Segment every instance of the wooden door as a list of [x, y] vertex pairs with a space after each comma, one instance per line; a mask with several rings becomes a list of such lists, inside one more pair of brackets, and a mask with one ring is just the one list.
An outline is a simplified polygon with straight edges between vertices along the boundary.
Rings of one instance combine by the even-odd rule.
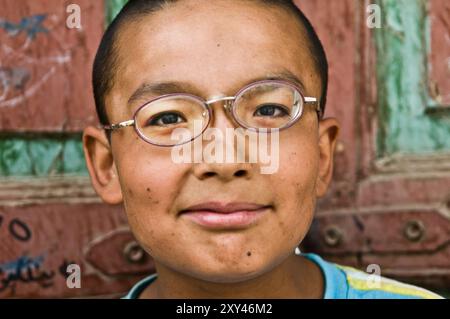
[[[381, 0], [372, 2], [347, 0], [327, 1], [300, 0], [296, 1], [311, 19], [323, 41], [330, 60], [330, 90], [326, 114], [336, 116], [342, 124], [341, 136], [337, 146], [334, 180], [330, 192], [319, 204], [315, 221], [303, 246], [304, 250], [318, 252], [327, 259], [366, 270], [370, 264], [379, 265], [382, 275], [440, 290], [449, 290], [450, 286], [450, 48], [450, 2], [443, 0]], [[380, 11], [380, 28], [367, 27], [375, 10], [368, 6], [375, 4]]]
[[[144, 274], [153, 270], [151, 261], [136, 244], [127, 226], [127, 221], [122, 207], [114, 207], [102, 204], [92, 189], [85, 165], [81, 144], [81, 132], [85, 125], [97, 122], [91, 90], [91, 65], [105, 25], [105, 7], [102, 1], [79, 0], [82, 29], [67, 28], [68, 8], [70, 2], [57, 0], [27, 1], [0, 0], [0, 297], [66, 297], [111, 295], [121, 296]], [[68, 264], [79, 264], [81, 272], [81, 288], [69, 288], [66, 281]]]
[[[448, 244], [450, 231], [450, 77], [449, 2], [445, 0], [379, 0], [374, 3], [380, 8], [381, 28], [367, 27], [369, 0], [296, 0], [316, 28], [324, 44], [330, 62], [330, 81], [326, 116], [337, 116], [342, 126], [336, 154], [334, 179], [328, 195], [319, 201], [315, 221], [301, 249], [318, 253], [326, 259], [364, 269], [371, 264], [380, 265], [381, 274], [438, 289], [448, 288], [450, 281], [450, 249]], [[91, 64], [104, 27], [127, 0], [77, 1], [82, 13], [82, 29], [68, 29], [65, 23], [68, 3], [57, 0], [27, 1], [0, 0], [0, 297], [35, 297], [120, 296], [144, 275], [154, 271], [151, 258], [145, 256], [130, 233], [122, 206], [103, 205], [90, 186], [81, 147], [80, 132], [85, 125], [96, 122], [90, 83]], [[65, 270], [71, 262], [81, 266], [81, 288], [67, 288]]]

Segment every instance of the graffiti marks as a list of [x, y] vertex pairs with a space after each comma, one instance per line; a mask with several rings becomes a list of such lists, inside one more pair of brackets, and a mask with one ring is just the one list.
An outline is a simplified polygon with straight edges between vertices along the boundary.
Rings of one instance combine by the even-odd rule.
[[15, 294], [18, 283], [29, 284], [34, 283], [43, 288], [48, 288], [54, 286], [55, 276], [58, 274], [66, 280], [66, 284], [68, 288], [81, 288], [81, 271], [79, 266], [73, 261], [69, 261], [65, 258], [61, 265], [55, 270], [45, 270], [43, 264], [45, 260], [45, 254], [34, 257], [29, 257], [28, 255], [24, 255], [14, 260], [1, 264], [0, 265], [0, 293], [10, 288], [13, 296]]
[[[26, 242], [30, 240], [32, 236], [32, 233], [30, 229], [26, 223], [17, 218], [13, 218], [8, 224], [8, 229], [10, 234], [14, 239], [22, 242]], [[4, 216], [0, 215], [0, 229], [1, 229], [3, 222], [3, 217]]]
[[4, 87], [10, 86], [18, 90], [22, 90], [25, 86], [30, 77], [30, 73], [27, 69], [20, 67], [0, 67], [0, 81]]
[[[22, 18], [19, 23], [14, 23], [0, 17], [0, 31], [5, 30], [0, 34], [0, 107], [14, 107], [24, 102], [35, 94], [50, 78], [57, 70], [59, 66], [69, 63], [71, 60], [71, 55], [70, 51], [58, 37], [52, 32], [59, 22], [56, 17], [52, 17], [47, 21], [47, 14], [40, 14]], [[34, 41], [39, 32], [49, 37], [54, 43], [49, 45], [49, 54], [52, 50], [51, 56], [47, 56], [36, 58], [30, 53], [37, 49], [38, 44], [34, 44], [40, 41]], [[54, 25], [47, 28], [44, 24], [53, 22]], [[25, 34], [25, 40], [18, 35]]]
[[48, 33], [48, 31], [42, 24], [46, 18], [47, 14], [40, 14], [22, 18], [18, 24], [0, 18], [0, 29], [3, 29], [7, 32], [9, 36], [13, 37], [17, 36], [22, 32], [26, 33], [28, 38], [32, 40], [34, 39], [38, 33]]
[[41, 269], [44, 258], [44, 256], [30, 257], [26, 256], [22, 256], [17, 259], [0, 265], [0, 293], [8, 288], [15, 290], [16, 284], [20, 282], [25, 283], [29, 283], [34, 282], [45, 288], [51, 287], [54, 283], [50, 280], [55, 276], [55, 271], [46, 271]]
[[[7, 94], [11, 91], [10, 86], [3, 86], [4, 90], [2, 94], [0, 94], [0, 107], [13, 107], [23, 102], [28, 98], [34, 95], [38, 90], [49, 78], [56, 70], [56, 67], [51, 67], [42, 77], [41, 79], [24, 91], [18, 96], [8, 99], [5, 98]], [[2, 83], [1, 73], [0, 76], [0, 88]], [[8, 80], [6, 79], [5, 83]], [[1, 100], [5, 99], [5, 101]]]
[[23, 222], [18, 219], [14, 218], [9, 224], [9, 230], [12, 236], [16, 239], [20, 241], [29, 241], [31, 237], [31, 232], [28, 226]]

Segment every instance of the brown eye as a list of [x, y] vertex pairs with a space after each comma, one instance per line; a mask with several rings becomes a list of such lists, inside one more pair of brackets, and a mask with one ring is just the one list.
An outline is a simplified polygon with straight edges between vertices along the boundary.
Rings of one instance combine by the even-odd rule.
[[183, 122], [187, 121], [186, 120], [181, 114], [174, 112], [163, 112], [165, 113], [160, 113], [152, 117], [147, 123], [148, 126], [164, 126], [176, 124]]
[[255, 111], [253, 115], [255, 116], [266, 117], [280, 117], [284, 116], [289, 115], [288, 111], [286, 109], [283, 105], [275, 104], [265, 104], [258, 106], [258, 107], [256, 111]]

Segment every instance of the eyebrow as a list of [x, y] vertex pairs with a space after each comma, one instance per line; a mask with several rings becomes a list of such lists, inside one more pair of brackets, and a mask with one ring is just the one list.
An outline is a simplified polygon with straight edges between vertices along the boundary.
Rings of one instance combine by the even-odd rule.
[[[199, 90], [194, 86], [186, 82], [169, 81], [171, 82], [168, 82], [143, 83], [130, 97], [127, 104], [129, 105], [150, 95], [156, 96], [168, 94], [181, 93], [186, 93], [201, 96], [200, 90]], [[241, 87], [243, 87], [248, 84], [264, 80], [281, 80], [293, 82], [295, 84], [304, 92], [305, 87], [302, 81], [293, 73], [286, 69], [284, 69], [279, 72], [271, 72], [262, 77], [253, 78]]]

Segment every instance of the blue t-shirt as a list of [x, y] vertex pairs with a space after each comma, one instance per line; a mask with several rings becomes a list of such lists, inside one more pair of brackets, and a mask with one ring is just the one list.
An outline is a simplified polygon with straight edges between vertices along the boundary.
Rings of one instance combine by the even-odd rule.
[[[323, 299], [442, 299], [443, 297], [422, 288], [382, 277], [375, 276], [353, 268], [339, 265], [323, 260], [320, 256], [310, 253], [302, 253], [301, 255], [317, 264], [321, 270], [324, 277], [325, 289]], [[145, 288], [157, 279], [157, 274], [153, 274], [136, 283], [129, 292], [123, 299], [137, 299]]]

